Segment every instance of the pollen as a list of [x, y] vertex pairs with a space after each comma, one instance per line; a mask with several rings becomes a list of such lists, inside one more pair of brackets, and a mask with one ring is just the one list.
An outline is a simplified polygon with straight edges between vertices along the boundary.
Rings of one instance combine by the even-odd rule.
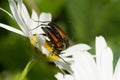
[[50, 53], [47, 57], [50, 59], [59, 60], [60, 59], [59, 56], [58, 56], [54, 53]]
[[34, 35], [33, 38], [30, 38], [30, 43], [34, 46], [38, 47], [39, 49], [39, 46], [36, 35]]
[[30, 38], [30, 41], [32, 45], [36, 45], [35, 44], [37, 41], [36, 36], [32, 37], [34, 38]]
[[53, 51], [53, 47], [49, 46], [48, 42], [45, 42], [44, 45], [45, 48], [50, 51]]

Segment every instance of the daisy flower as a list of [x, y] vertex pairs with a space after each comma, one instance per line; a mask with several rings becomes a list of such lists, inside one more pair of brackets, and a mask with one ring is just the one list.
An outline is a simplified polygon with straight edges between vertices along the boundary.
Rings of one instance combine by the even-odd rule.
[[[96, 37], [96, 54], [94, 58], [88, 51], [89, 49], [90, 51], [90, 46], [89, 46], [85, 44], [78, 44], [71, 47], [61, 52], [64, 54], [59, 54], [59, 59], [55, 56], [51, 57], [50, 55], [51, 60], [56, 64], [56, 66], [60, 68], [60, 70], [64, 73], [58, 73], [54, 76], [59, 80], [120, 80], [120, 58], [116, 66], [114, 73], [113, 72], [113, 56], [111, 48], [108, 46], [107, 45], [103, 37], [101, 35], [100, 37]], [[31, 16], [30, 16], [26, 7], [23, 3], [22, 0], [17, 0], [15, 3], [15, 0], [8, 0], [9, 2], [11, 13], [1, 8], [0, 9], [10, 16], [12, 19], [16, 21], [20, 28], [21, 29], [17, 29], [11, 26], [1, 23], [0, 22], [0, 27], [16, 33], [25, 37], [27, 37], [29, 38], [32, 45], [37, 48], [44, 54], [49, 57], [49, 54], [52, 52], [45, 47], [46, 40], [49, 40], [49, 38], [40, 34], [45, 34], [45, 32], [40, 28], [43, 27], [47, 27], [45, 26], [49, 23], [42, 23], [45, 22], [50, 22], [52, 19], [52, 17], [50, 13], [42, 13], [39, 15], [38, 16], [34, 9], [32, 11]], [[23, 72], [26, 71], [31, 63], [31, 61], [27, 66]], [[23, 77], [19, 79], [22, 80], [25, 75], [24, 73], [23, 76]], [[67, 74], [68, 73], [70, 74]]]
[[41, 50], [43, 54], [46, 54], [46, 56], [49, 52], [44, 46], [45, 41], [46, 37], [40, 34], [45, 34], [43, 30], [40, 28], [45, 26], [41, 26], [41, 24], [48, 24], [46, 23], [41, 23], [45, 21], [46, 21], [50, 22], [52, 18], [51, 14], [49, 13], [44, 13], [44, 12], [42, 13], [38, 16], [34, 9], [33, 8], [32, 12], [31, 16], [30, 16], [26, 7], [23, 3], [22, 0], [17, 0], [15, 3], [15, 0], [7, 0], [9, 1], [9, 5], [10, 7], [11, 13], [1, 8], [0, 9], [1, 10], [5, 12], [7, 14], [14, 20], [16, 21], [20, 28], [21, 29], [17, 29], [11, 26], [1, 23], [0, 22], [0, 27], [16, 33], [25, 37], [28, 37], [30, 40], [31, 44], [35, 47], [39, 48], [39, 50]]
[[[113, 73], [113, 54], [111, 48], [108, 46], [107, 45], [104, 38], [102, 36], [96, 37], [96, 55], [94, 58], [93, 55], [92, 55], [87, 51], [91, 48], [87, 45], [83, 44], [78, 44], [69, 48], [68, 49], [63, 52], [65, 52], [64, 57], [72, 56], [71, 57], [71, 64], [69, 65], [71, 69], [72, 73], [66, 74], [67, 73], [62, 73], [58, 72], [55, 76], [57, 79], [58, 80], [120, 80], [120, 59], [119, 59], [115, 68], [115, 70]], [[69, 72], [68, 70], [64, 68], [66, 70]]]
[[70, 65], [66, 65], [66, 61], [69, 59], [65, 60], [67, 59], [64, 60], [63, 58], [59, 58], [58, 56], [54, 55], [48, 55], [52, 52], [49, 50], [48, 49], [48, 45], [46, 49], [46, 40], [50, 41], [49, 40], [49, 38], [47, 38], [49, 37], [42, 35], [46, 33], [40, 28], [43, 27], [50, 27], [48, 26], [47, 26], [49, 22], [53, 21], [52, 20], [52, 17], [50, 13], [44, 13], [44, 12], [42, 13], [38, 16], [34, 9], [33, 8], [32, 12], [31, 16], [30, 16], [26, 7], [23, 3], [22, 0], [17, 0], [15, 3], [15, 0], [7, 0], [9, 1], [9, 5], [10, 7], [11, 13], [7, 11], [2, 8], [0, 8], [0, 10], [1, 10], [7, 14], [14, 20], [15, 20], [20, 28], [21, 29], [17, 29], [11, 26], [1, 23], [0, 22], [0, 27], [13, 32], [23, 36], [29, 38], [32, 45], [38, 49], [36, 50], [39, 50], [41, 52], [54, 62], [55, 62], [56, 66], [57, 66], [61, 69], [63, 69], [64, 68], [69, 70], [69, 72], [72, 72], [70, 67], [68, 66]]
[[[32, 45], [45, 55], [50, 58], [53, 58], [50, 60], [53, 60], [56, 64], [57, 66], [58, 62], [60, 66], [61, 64], [61, 67], [69, 68], [69, 65], [65, 65], [67, 64], [61, 59], [63, 58], [59, 59], [59, 57], [57, 56], [50, 56], [48, 55], [52, 52], [51, 51], [47, 49], [45, 45], [47, 39], [48, 40], [50, 39], [42, 34], [46, 34], [45, 33], [41, 28], [42, 27], [47, 27], [48, 23], [51, 22], [52, 18], [51, 14], [50, 13], [46, 13], [44, 12], [39, 15], [38, 16], [34, 9], [32, 11], [31, 16], [30, 16], [26, 7], [23, 3], [22, 0], [8, 0], [10, 9], [11, 11], [11, 13], [2, 8], [0, 8], [0, 10], [1, 10], [7, 14], [11, 17], [11, 19], [15, 20], [20, 28], [20, 29], [15, 28], [12, 26], [10, 26], [6, 24], [0, 23], [0, 27], [12, 32], [16, 33], [25, 37], [29, 38]], [[28, 63], [23, 71], [23, 72], [20, 77], [19, 80], [23, 80], [27, 74], [29, 70], [30, 67], [31, 69], [31, 64], [32, 66], [34, 62], [35, 64], [35, 60], [33, 59], [31, 59]], [[60, 59], [62, 61], [59, 61]], [[70, 70], [71, 72], [71, 69]]]

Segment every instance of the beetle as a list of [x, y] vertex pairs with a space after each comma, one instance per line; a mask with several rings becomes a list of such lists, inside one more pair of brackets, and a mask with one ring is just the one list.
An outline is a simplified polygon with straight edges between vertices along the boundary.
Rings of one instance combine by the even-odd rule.
[[64, 49], [69, 47], [69, 40], [64, 31], [58, 26], [54, 23], [52, 22], [47, 23], [49, 24], [40, 24], [45, 26], [40, 28], [42, 28], [42, 30], [46, 33], [41, 35], [47, 36], [50, 40], [51, 41], [46, 40], [46, 41], [50, 47], [52, 47], [53, 50], [52, 53], [58, 55], [60, 54], [63, 49], [64, 51]]
[[[42, 23], [33, 29], [31, 30], [37, 29], [35, 28], [41, 27], [41, 29], [42, 29], [44, 33], [43, 34], [39, 34], [45, 36], [49, 39], [45, 39], [44, 47], [50, 52], [48, 56], [46, 57], [52, 58], [57, 60], [57, 59], [61, 58], [62, 59], [59, 55], [60, 54], [62, 54], [61, 51], [69, 47], [70, 43], [69, 45], [69, 40], [67, 36], [63, 30], [57, 25], [53, 22], [51, 21], [38, 21], [36, 22], [40, 22]], [[66, 62], [65, 59], [64, 61]]]

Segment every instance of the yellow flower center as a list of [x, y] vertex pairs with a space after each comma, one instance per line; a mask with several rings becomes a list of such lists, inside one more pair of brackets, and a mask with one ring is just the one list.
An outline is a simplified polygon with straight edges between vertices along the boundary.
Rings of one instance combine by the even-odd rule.
[[[57, 52], [53, 51], [55, 49], [52, 46], [49, 46], [49, 43], [47, 42], [44, 43], [44, 46], [48, 51], [52, 52], [49, 55], [47, 55], [47, 58], [49, 58], [49, 59], [59, 60], [60, 59], [59, 56], [56, 55], [57, 54]], [[36, 47], [39, 48], [39, 45], [37, 40], [36, 35], [33, 36], [33, 38], [30, 38], [30, 41], [32, 45]], [[52, 44], [51, 44], [52, 45]], [[36, 45], [36, 46], [35, 45]]]

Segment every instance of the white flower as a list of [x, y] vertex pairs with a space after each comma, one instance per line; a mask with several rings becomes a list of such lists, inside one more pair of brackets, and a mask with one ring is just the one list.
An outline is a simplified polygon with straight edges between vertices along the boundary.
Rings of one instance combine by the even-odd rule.
[[[44, 13], [44, 12], [42, 13], [38, 16], [36, 12], [33, 9], [32, 12], [31, 16], [30, 16], [26, 7], [23, 3], [22, 0], [17, 0], [15, 3], [15, 0], [7, 0], [9, 1], [9, 5], [10, 7], [11, 13], [10, 13], [7, 11], [1, 8], [0, 9], [1, 10], [5, 12], [7, 14], [14, 20], [16, 21], [20, 28], [21, 29], [17, 29], [11, 26], [1, 23], [0, 22], [0, 27], [4, 28], [8, 30], [16, 33], [29, 38], [32, 45], [36, 47], [40, 50], [41, 50], [41, 52], [47, 56], [52, 52], [47, 49], [46, 50], [45, 44], [47, 39], [48, 41], [48, 37], [47, 37], [41, 34], [45, 34], [45, 32], [40, 28], [43, 27], [48, 27], [46, 26], [48, 23], [46, 23], [52, 21], [52, 17], [50, 13]], [[62, 60], [58, 60], [56, 61], [55, 59], [55, 63], [59, 63], [59, 65], [64, 65], [65, 62]], [[50, 58], [54, 57], [55, 56], [51, 56]], [[45, 25], [43, 25], [44, 23]], [[56, 55], [55, 57], [57, 57]]]
[[[107, 46], [107, 45], [103, 37], [101, 35], [100, 37], [96, 37], [96, 56], [94, 59], [93, 55], [90, 54], [87, 50], [91, 49], [90, 48], [90, 47], [84, 44], [80, 44], [73, 46], [72, 47], [67, 49], [66, 51], [65, 49], [65, 54], [63, 54], [67, 57], [71, 55], [71, 57], [68, 57], [73, 61], [70, 61], [70, 65], [69, 65], [71, 70], [71, 74], [69, 71], [69, 70], [63, 67], [60, 69], [64, 69], [68, 71], [69, 73], [70, 74], [63, 73], [65, 74], [59, 73], [58, 73], [54, 76], [59, 80], [120, 80], [120, 59], [119, 59], [114, 72], [113, 74], [113, 54], [111, 48]], [[65, 60], [69, 63], [69, 59], [68, 62], [67, 59]], [[64, 56], [63, 58], [65, 59]], [[61, 56], [62, 58], [62, 55]]]
[[[113, 57], [112, 50], [107, 45], [103, 37], [101, 37], [101, 36], [96, 38], [96, 55], [95, 59], [88, 51], [90, 48], [88, 45], [84, 44], [79, 44], [71, 47], [61, 52], [62, 54], [59, 55], [60, 59], [57, 60], [56, 58], [54, 61], [54, 58], [52, 59], [58, 67], [62, 70], [64, 74], [60, 73], [56, 74], [55, 77], [59, 80], [120, 80], [120, 58], [116, 66], [114, 73], [113, 72]], [[49, 38], [40, 34], [44, 34], [44, 31], [40, 28], [45, 26], [40, 24], [48, 24], [46, 23], [42, 23], [42, 21], [51, 21], [52, 16], [51, 15], [50, 13], [42, 13], [38, 16], [36, 12], [33, 9], [31, 16], [29, 14], [26, 7], [25, 6], [22, 1], [23, 0], [17, 0], [17, 2], [16, 2], [13, 0], [7, 0], [9, 1], [11, 13], [1, 8], [0, 9], [1, 10], [8, 14], [11, 18], [17, 22], [20, 28], [21, 29], [17, 29], [11, 26], [1, 23], [0, 22], [0, 27], [4, 28], [8, 30], [16, 33], [29, 38], [31, 42], [32, 45], [38, 48], [42, 51], [43, 54], [48, 55], [49, 55], [50, 51], [46, 49], [44, 43], [45, 45], [46, 39]], [[69, 73], [69, 74], [64, 73], [67, 71]]]
[[10, 31], [14, 32], [18, 34], [29, 38], [31, 42], [32, 45], [40, 49], [44, 54], [48, 54], [49, 52], [44, 46], [44, 44], [46, 37], [40, 34], [44, 34], [44, 31], [40, 28], [45, 26], [41, 26], [42, 23], [43, 25], [42, 20], [43, 22], [46, 21], [51, 21], [52, 16], [51, 15], [50, 13], [42, 13], [38, 16], [36, 12], [33, 9], [32, 11], [31, 18], [26, 7], [23, 3], [22, 0], [17, 0], [15, 3], [15, 0], [7, 0], [9, 1], [9, 5], [10, 7], [11, 13], [10, 13], [7, 11], [1, 8], [0, 9], [1, 10], [8, 14], [12, 19], [16, 21], [20, 28], [21, 29], [17, 29], [11, 26], [1, 23], [0, 22], [0, 27], [1, 27]]

